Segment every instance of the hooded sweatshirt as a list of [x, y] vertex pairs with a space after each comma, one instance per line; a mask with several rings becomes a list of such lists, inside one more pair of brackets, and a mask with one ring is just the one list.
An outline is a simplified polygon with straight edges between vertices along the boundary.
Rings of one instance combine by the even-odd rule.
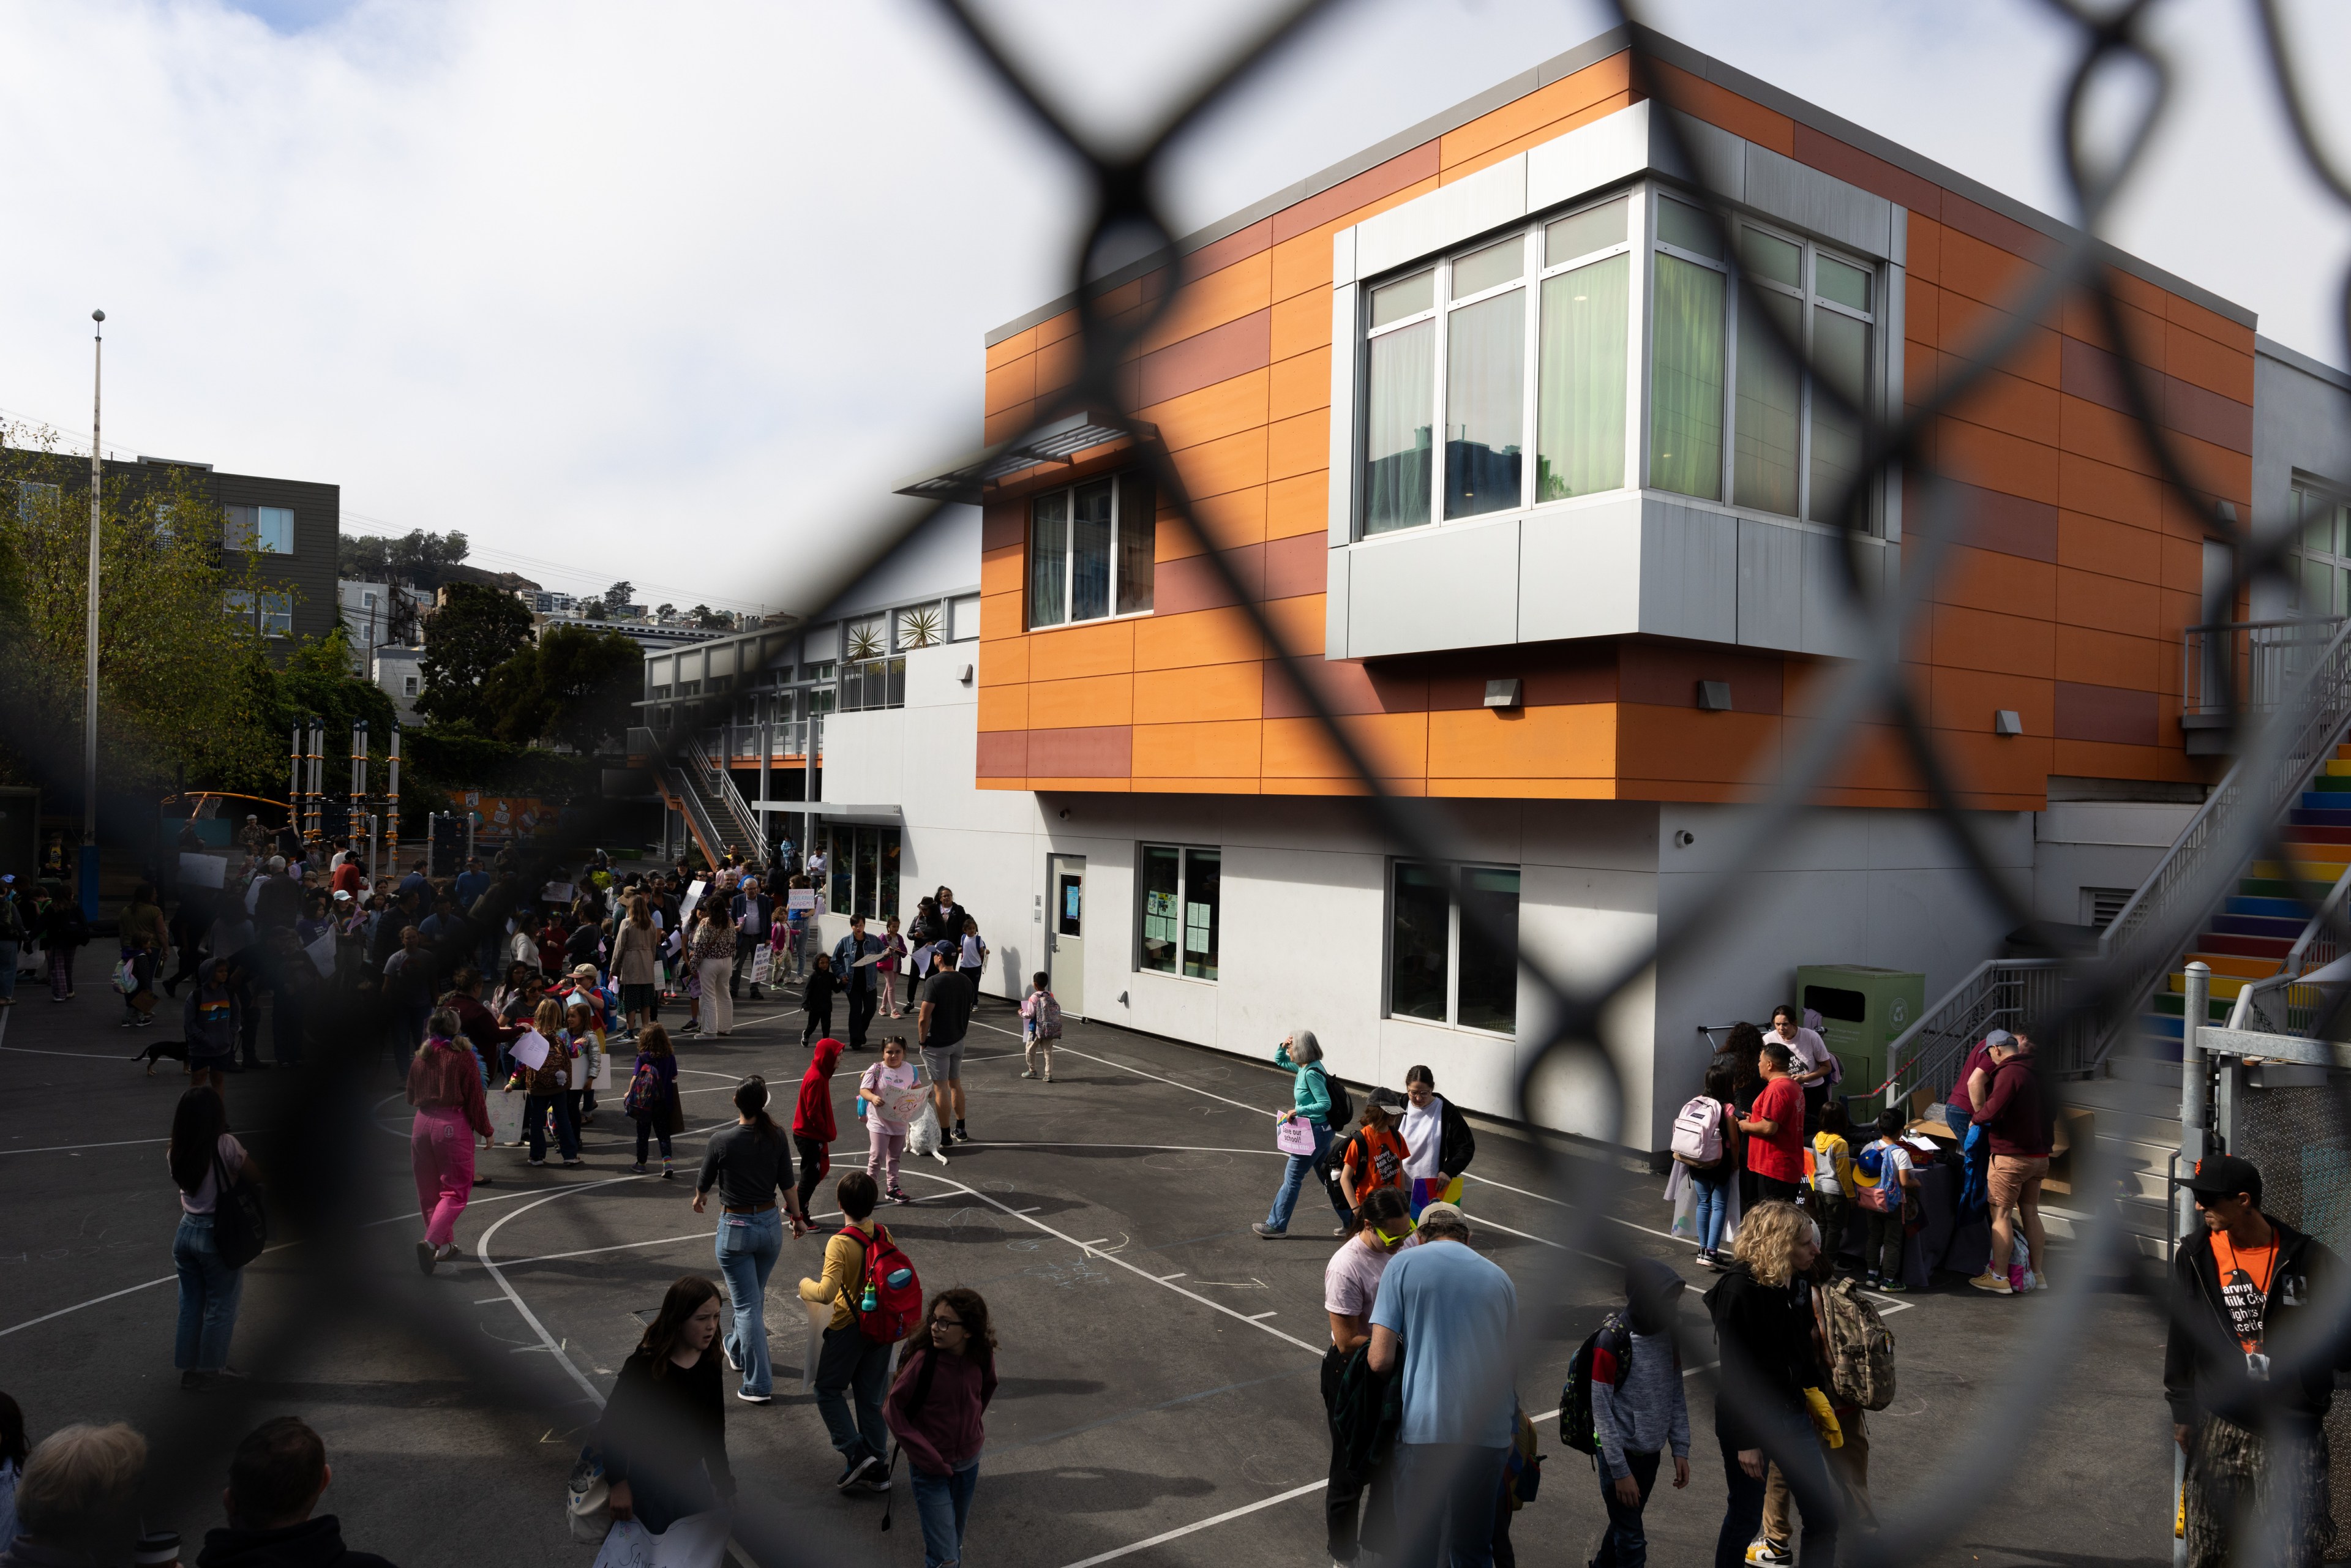
[[196, 1562], [197, 1568], [393, 1568], [388, 1560], [377, 1554], [350, 1551], [342, 1543], [338, 1517], [327, 1514], [277, 1529], [260, 1530], [232, 1526], [210, 1531]]
[[240, 1013], [234, 989], [220, 981], [227, 964], [223, 960], [212, 960], [184, 1006], [184, 1036], [191, 1058], [207, 1058], [234, 1054], [237, 1047]]
[[1627, 1270], [1627, 1305], [1622, 1340], [1604, 1331], [1594, 1349], [1591, 1376], [1591, 1399], [1594, 1428], [1611, 1479], [1630, 1474], [1624, 1456], [1627, 1450], [1654, 1454], [1669, 1446], [1675, 1456], [1687, 1458], [1691, 1439], [1680, 1365], [1673, 1328], [1684, 1281], [1672, 1269], [1656, 1259], [1637, 1258]]
[[998, 1385], [991, 1354], [983, 1360], [926, 1347], [909, 1355], [885, 1401], [884, 1415], [890, 1428], [906, 1452], [910, 1467], [929, 1476], [946, 1476], [977, 1458], [984, 1445], [983, 1415]]
[[810, 1064], [804, 1073], [790, 1130], [797, 1135], [828, 1145], [838, 1135], [829, 1082], [844, 1048], [841, 1040], [828, 1036], [817, 1040]]

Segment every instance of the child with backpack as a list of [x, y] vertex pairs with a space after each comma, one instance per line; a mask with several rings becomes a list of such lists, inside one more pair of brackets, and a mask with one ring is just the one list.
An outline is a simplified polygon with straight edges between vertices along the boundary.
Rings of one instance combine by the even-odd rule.
[[884, 1041], [882, 1061], [869, 1067], [861, 1077], [858, 1097], [868, 1105], [865, 1113], [869, 1147], [866, 1171], [893, 1201], [903, 1205], [914, 1201], [899, 1186], [899, 1172], [909, 1133], [909, 1120], [891, 1114], [901, 1105], [903, 1094], [918, 1087], [918, 1074], [905, 1060], [906, 1043], [903, 1036], [891, 1036]]
[[1823, 1256], [1834, 1264], [1844, 1243], [1853, 1200], [1859, 1195], [1853, 1172], [1849, 1136], [1851, 1125], [1845, 1103], [1840, 1098], [1826, 1102], [1820, 1113], [1819, 1129], [1812, 1142], [1813, 1168], [1808, 1183]]
[[885, 1228], [872, 1218], [878, 1197], [875, 1183], [865, 1171], [851, 1171], [836, 1185], [836, 1199], [846, 1224], [828, 1240], [820, 1279], [801, 1279], [797, 1291], [804, 1301], [832, 1306], [813, 1378], [818, 1410], [844, 1464], [836, 1490], [887, 1492], [890, 1489], [887, 1463], [889, 1436], [883, 1411], [893, 1345], [912, 1333], [922, 1314], [923, 1296], [914, 1270]]
[[1625, 1271], [1626, 1307], [1605, 1320], [1575, 1355], [1561, 1405], [1561, 1439], [1571, 1448], [1593, 1457], [1608, 1522], [1592, 1563], [1600, 1568], [1645, 1563], [1647, 1555], [1643, 1515], [1667, 1449], [1671, 1449], [1676, 1489], [1688, 1486], [1690, 1431], [1674, 1326], [1685, 1282], [1670, 1267], [1656, 1260], [1639, 1257]]
[[635, 1160], [632, 1171], [645, 1174], [649, 1142], [657, 1136], [661, 1151], [664, 1179], [674, 1179], [671, 1165], [673, 1134], [681, 1129], [675, 1086], [678, 1068], [666, 1027], [653, 1022], [643, 1030], [622, 1109], [636, 1124]]
[[1719, 1252], [1727, 1227], [1735, 1223], [1736, 1205], [1735, 1181], [1741, 1166], [1739, 1147], [1738, 1118], [1733, 1110], [1735, 1082], [1731, 1069], [1719, 1061], [1708, 1069], [1703, 1092], [1684, 1105], [1675, 1120], [1671, 1149], [1680, 1173], [1691, 1186], [1698, 1265], [1714, 1270], [1724, 1267]]
[[1864, 1185], [1857, 1197], [1867, 1220], [1864, 1262], [1867, 1288], [1898, 1293], [1907, 1291], [1903, 1270], [1903, 1252], [1906, 1237], [1906, 1209], [1917, 1184], [1910, 1155], [1898, 1140], [1906, 1123], [1902, 1109], [1891, 1106], [1880, 1113], [1876, 1124], [1877, 1137], [1864, 1149], [1854, 1164]]
[[1020, 1005], [1024, 1048], [1024, 1079], [1039, 1079], [1039, 1058], [1042, 1056], [1041, 1082], [1051, 1082], [1051, 1050], [1062, 1034], [1062, 1009], [1050, 989], [1050, 976], [1042, 970], [1032, 975], [1032, 990]]

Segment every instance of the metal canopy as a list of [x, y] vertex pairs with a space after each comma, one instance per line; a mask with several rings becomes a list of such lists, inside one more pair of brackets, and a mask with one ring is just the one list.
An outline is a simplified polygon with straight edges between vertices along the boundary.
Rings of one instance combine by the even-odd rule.
[[1079, 453], [1122, 439], [1155, 440], [1156, 427], [1138, 422], [1130, 428], [1112, 414], [1090, 407], [1051, 422], [935, 475], [913, 479], [898, 487], [894, 493], [927, 500], [977, 503], [984, 500], [987, 489], [1008, 476], [1050, 463], [1071, 464]]

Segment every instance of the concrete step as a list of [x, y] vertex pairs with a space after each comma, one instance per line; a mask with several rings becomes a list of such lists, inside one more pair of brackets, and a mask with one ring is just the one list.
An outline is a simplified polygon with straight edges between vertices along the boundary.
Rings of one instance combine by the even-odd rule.
[[2175, 1105], [2180, 1090], [2181, 1066], [2177, 1053], [2168, 1058], [2138, 1054], [2118, 1054], [2108, 1058], [2107, 1068], [2110, 1081], [2123, 1081], [2168, 1090]]
[[[2125, 1099], [2121, 1103], [2102, 1107], [2092, 1105], [2087, 1096], [2076, 1094], [2077, 1101], [2092, 1111], [2095, 1133], [2102, 1143], [2111, 1140], [2120, 1143], [2143, 1144], [2157, 1149], [2177, 1148], [2181, 1131], [2178, 1117], [2179, 1104], [2176, 1093], [2166, 1106], [2158, 1097], [2149, 1101]], [[2152, 1092], [2149, 1085], [2117, 1085], [2122, 1088]], [[2078, 1092], [2091, 1087], [2086, 1083], [2068, 1086]], [[2092, 1082], [2116, 1082], [2111, 1080]]]

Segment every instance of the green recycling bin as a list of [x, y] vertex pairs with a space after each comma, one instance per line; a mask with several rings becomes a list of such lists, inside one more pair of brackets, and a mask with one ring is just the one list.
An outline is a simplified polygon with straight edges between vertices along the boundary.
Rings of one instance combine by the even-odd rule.
[[1923, 1015], [1925, 974], [1854, 965], [1800, 966], [1795, 973], [1799, 1008], [1819, 1012], [1823, 1037], [1843, 1065], [1844, 1080], [1834, 1093], [1859, 1098], [1873, 1095], [1888, 1074], [1887, 1047]]

